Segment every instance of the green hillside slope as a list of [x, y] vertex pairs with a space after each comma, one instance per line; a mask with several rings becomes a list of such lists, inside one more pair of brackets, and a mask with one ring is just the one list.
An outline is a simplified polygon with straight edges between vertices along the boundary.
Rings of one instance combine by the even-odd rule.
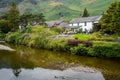
[[[91, 16], [94, 15], [100, 15], [104, 12], [105, 12], [108, 7], [112, 2], [116, 1], [120, 1], [120, 0], [8, 0], [10, 1], [14, 1], [18, 3], [19, 3], [19, 7], [21, 12], [21, 14], [25, 12], [31, 12], [35, 14], [39, 14], [37, 13], [43, 12], [46, 17], [47, 20], [52, 20], [63, 19], [68, 20], [72, 18], [79, 17], [82, 15], [84, 8], [87, 8], [88, 11]], [[0, 0], [1, 1], [8, 1], [6, 0]], [[1, 3], [0, 1], [0, 4], [2, 7]]]

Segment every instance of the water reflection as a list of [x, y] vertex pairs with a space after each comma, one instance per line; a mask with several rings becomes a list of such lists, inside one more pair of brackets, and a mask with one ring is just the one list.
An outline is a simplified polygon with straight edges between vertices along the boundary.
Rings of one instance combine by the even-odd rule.
[[[77, 56], [64, 53], [57, 52], [53, 52], [45, 50], [32, 49], [27, 47], [14, 45], [11, 45], [9, 46], [16, 50], [16, 52], [0, 51], [0, 79], [2, 76], [2, 79], [0, 80], [65, 80], [63, 79], [70, 80], [104, 80], [104, 76], [106, 80], [120, 80], [120, 63], [119, 59], [115, 60], [103, 59], [94, 58], [82, 56]], [[74, 68], [72, 71], [72, 67], [78, 67], [80, 68], [76, 70]], [[8, 77], [4, 76], [3, 75], [7, 74]], [[48, 76], [51, 79], [47, 79]], [[74, 76], [75, 77], [70, 77], [70, 76]], [[96, 72], [93, 71], [96, 70]], [[90, 71], [93, 70], [92, 72]], [[43, 77], [46, 76], [45, 78]], [[86, 67], [87, 65], [87, 69]], [[90, 68], [92, 69], [89, 69]], [[80, 79], [77, 79], [78, 78]]]
[[20, 69], [13, 69], [13, 72], [16, 77], [19, 77], [19, 73], [20, 74], [22, 70]]
[[[12, 70], [10, 69], [1, 69], [0, 72], [0, 76], [3, 76], [2, 77], [1, 80], [104, 80], [103, 76], [102, 76], [101, 72], [97, 71], [93, 73], [89, 72], [84, 72], [76, 71], [70, 68], [62, 71], [58, 70], [54, 70], [41, 68], [36, 68], [32, 70], [28, 69], [21, 69], [14, 72], [17, 73], [17, 77], [15, 73], [15, 77], [12, 73]], [[19, 72], [19, 77], [18, 75]], [[1, 75], [6, 75], [4, 76]]]

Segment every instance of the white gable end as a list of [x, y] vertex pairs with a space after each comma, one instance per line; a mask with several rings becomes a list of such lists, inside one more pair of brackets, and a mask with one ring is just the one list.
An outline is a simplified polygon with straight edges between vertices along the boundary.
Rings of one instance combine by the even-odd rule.
[[72, 19], [70, 22], [69, 26], [71, 26], [73, 28], [77, 26], [79, 27], [80, 25], [82, 29], [84, 32], [85, 30], [89, 31], [93, 28], [93, 24], [96, 23], [100, 22], [98, 21], [103, 17], [101, 16], [92, 16], [92, 17], [78, 18]]

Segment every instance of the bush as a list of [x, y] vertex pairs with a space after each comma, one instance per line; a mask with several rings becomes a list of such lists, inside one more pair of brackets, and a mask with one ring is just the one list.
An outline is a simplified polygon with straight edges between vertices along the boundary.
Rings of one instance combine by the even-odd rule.
[[9, 32], [6, 36], [5, 40], [8, 42], [13, 43], [18, 43], [19, 40], [22, 34], [23, 33], [17, 32]]
[[4, 33], [0, 31], [0, 40], [4, 40], [5, 36], [5, 34]]
[[79, 44], [79, 45], [75, 47], [71, 47], [70, 50], [72, 54], [81, 55], [87, 55], [88, 49], [84, 44]]
[[48, 41], [50, 42], [45, 46], [49, 49], [59, 51], [66, 51], [67, 49], [67, 39], [61, 38], [58, 39], [54, 38]]
[[60, 34], [63, 32], [63, 28], [59, 27], [54, 27], [50, 30], [52, 30], [57, 33]]
[[93, 34], [92, 35], [91, 40], [100, 41], [112, 41], [116, 38], [114, 38], [110, 35], [99, 33], [101, 32], [97, 32]]
[[68, 45], [71, 45], [76, 46], [80, 43], [85, 44], [87, 46], [92, 46], [92, 43], [90, 41], [80, 40], [73, 39], [69, 39], [68, 41]]
[[40, 47], [44, 48], [47, 43], [48, 43], [50, 36], [54, 35], [56, 33], [52, 31], [51, 32], [48, 28], [44, 28], [43, 26], [38, 26], [34, 28], [31, 28], [31, 27], [26, 31], [24, 32], [26, 33], [20, 32], [12, 32], [8, 33], [6, 37], [6, 41], [11, 42], [9, 43], [14, 43], [27, 45], [32, 47], [32, 46], [36, 47]]
[[55, 32], [51, 31], [47, 28], [41, 27], [42, 26], [38, 26], [34, 28], [33, 27], [33, 32], [30, 37], [32, 39], [30, 40], [35, 40], [35, 45], [36, 47], [40, 47], [45, 48], [45, 46], [51, 38], [51, 36], [55, 35]]
[[9, 22], [6, 20], [1, 20], [0, 23], [0, 29], [2, 33], [9, 33], [7, 32], [11, 31], [11, 27], [9, 26]]
[[92, 47], [89, 49], [88, 54], [92, 56], [105, 57], [120, 57], [120, 43], [114, 42], [105, 42], [101, 41], [103, 42], [94, 42]]

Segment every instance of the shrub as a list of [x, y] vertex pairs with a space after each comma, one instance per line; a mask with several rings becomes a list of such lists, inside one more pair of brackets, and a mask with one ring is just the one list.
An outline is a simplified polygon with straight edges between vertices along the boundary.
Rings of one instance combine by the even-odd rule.
[[96, 56], [101, 57], [99, 56], [104, 57], [120, 57], [120, 43], [114, 42], [105, 42], [101, 41], [103, 42], [94, 42], [92, 47], [89, 49], [88, 54], [92, 56]]
[[89, 41], [81, 40], [72, 39], [69, 39], [68, 41], [68, 45], [71, 45], [76, 46], [80, 43], [85, 44], [87, 46], [91, 46], [93, 44]]
[[26, 31], [24, 32], [28, 33], [32, 33], [32, 26], [30, 25], [28, 25]]
[[59, 51], [66, 51], [67, 49], [67, 39], [61, 38], [57, 39], [55, 38], [50, 40], [49, 40], [48, 44], [45, 46], [49, 49]]
[[91, 40], [100, 41], [112, 41], [116, 38], [114, 38], [110, 35], [104, 34], [99, 33], [101, 32], [97, 32], [93, 34], [92, 35]]
[[71, 47], [70, 50], [72, 54], [81, 55], [87, 55], [88, 49], [84, 44], [79, 44], [79, 45], [75, 47]]
[[0, 23], [0, 29], [2, 33], [9, 33], [7, 32], [11, 31], [11, 27], [9, 26], [9, 22], [6, 20], [1, 20]]
[[23, 33], [17, 32], [9, 32], [6, 36], [5, 40], [8, 42], [13, 43], [18, 43], [19, 40], [22, 34]]
[[54, 27], [50, 30], [52, 30], [57, 33], [60, 34], [63, 32], [63, 28], [59, 27]]
[[0, 40], [3, 40], [5, 38], [5, 34], [4, 33], [0, 31]]
[[51, 38], [50, 37], [56, 34], [54, 33], [56, 32], [51, 31], [47, 28], [41, 27], [38, 26], [38, 27], [33, 28], [33, 32], [30, 37], [32, 40], [35, 40], [35, 44], [38, 48], [39, 47], [45, 48], [45, 46]]

